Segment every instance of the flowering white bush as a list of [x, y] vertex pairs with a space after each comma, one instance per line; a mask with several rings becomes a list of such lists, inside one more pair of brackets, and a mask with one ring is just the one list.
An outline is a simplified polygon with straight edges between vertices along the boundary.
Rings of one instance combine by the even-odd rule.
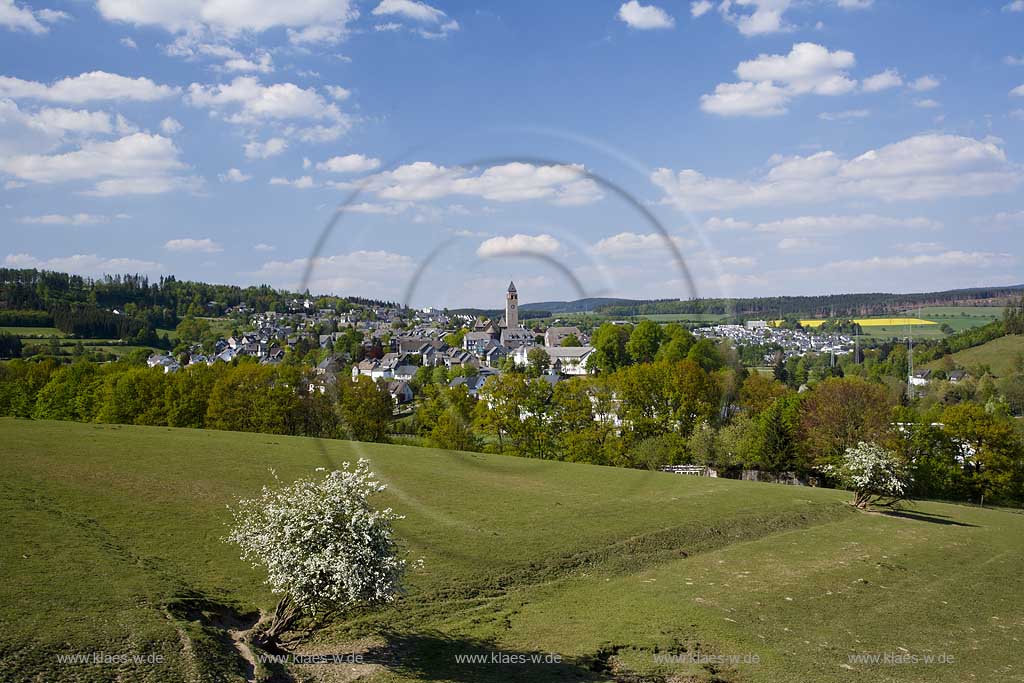
[[876, 444], [861, 442], [857, 446], [848, 448], [842, 458], [842, 463], [839, 467], [827, 466], [822, 469], [825, 473], [837, 477], [841, 484], [855, 492], [854, 506], [863, 509], [883, 500], [895, 501], [903, 498], [908, 488], [909, 478], [901, 462], [896, 454]]
[[367, 461], [361, 459], [352, 470], [346, 461], [342, 470], [329, 472], [321, 479], [301, 479], [291, 484], [264, 488], [257, 498], [240, 500], [232, 510], [234, 523], [226, 540], [241, 546], [243, 559], [266, 569], [268, 583], [274, 592], [284, 594], [273, 619], [262, 635], [266, 643], [273, 644], [304, 611], [314, 614], [355, 605], [388, 602], [395, 599], [407, 562], [399, 556], [391, 524], [401, 517], [390, 509], [376, 510], [370, 505], [369, 498], [387, 488], [375, 479]]

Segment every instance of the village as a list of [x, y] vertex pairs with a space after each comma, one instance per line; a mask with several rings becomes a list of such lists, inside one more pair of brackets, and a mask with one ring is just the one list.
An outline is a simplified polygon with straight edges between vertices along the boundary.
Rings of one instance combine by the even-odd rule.
[[[325, 393], [342, 378], [355, 381], [362, 377], [385, 383], [398, 414], [417, 399], [417, 374], [442, 368], [449, 388], [464, 387], [469, 395], [476, 398], [487, 380], [515, 367], [521, 370], [541, 358], [543, 379], [552, 386], [571, 377], [593, 374], [595, 348], [590, 343], [589, 328], [555, 318], [549, 321], [523, 321], [520, 316], [519, 293], [512, 282], [505, 293], [504, 312], [498, 321], [467, 313], [449, 312], [434, 308], [414, 309], [393, 304], [366, 306], [343, 311], [333, 308], [318, 308], [311, 298], [293, 298], [285, 311], [252, 312], [239, 305], [232, 313], [244, 315], [249, 330], [228, 336], [189, 345], [185, 351], [153, 353], [146, 363], [169, 374], [196, 364], [215, 365], [249, 357], [264, 365], [283, 364], [288, 353], [296, 353], [309, 360], [307, 392]], [[809, 354], [845, 356], [856, 352], [859, 342], [851, 335], [812, 330], [780, 328], [759, 319], [739, 324], [720, 324], [693, 328], [692, 335], [721, 344], [758, 350], [760, 365], [768, 365]], [[924, 375], [911, 381], [923, 385], [927, 381]], [[611, 324], [628, 324], [618, 319]]]
[[858, 342], [853, 336], [841, 334], [816, 332], [802, 329], [791, 329], [773, 326], [762, 320], [751, 320], [742, 325], [734, 324], [723, 324], [697, 328], [692, 331], [695, 336], [708, 338], [729, 340], [734, 346], [758, 346], [771, 347], [772, 352], [765, 354], [764, 359], [766, 363], [772, 362], [777, 351], [781, 352], [784, 359], [809, 353], [820, 353], [838, 356], [854, 353]]
[[[577, 326], [526, 327], [520, 322], [518, 293], [513, 282], [505, 293], [505, 313], [498, 322], [465, 314], [447, 314], [432, 308], [418, 309], [378, 306], [365, 311], [340, 313], [333, 309], [316, 309], [311, 299], [293, 299], [288, 312], [253, 313], [249, 318], [251, 331], [215, 340], [209, 352], [196, 342], [184, 354], [154, 353], [148, 357], [147, 365], [171, 373], [193, 364], [229, 363], [237, 358], [250, 357], [268, 365], [283, 363], [287, 351], [305, 346], [326, 350], [326, 357], [317, 364], [308, 390], [324, 392], [349, 365], [353, 382], [363, 376], [387, 383], [389, 392], [398, 407], [414, 400], [411, 382], [421, 368], [441, 368], [459, 375], [450, 380], [450, 386], [464, 385], [470, 395], [476, 396], [485, 381], [511, 365], [526, 367], [530, 350], [542, 348], [548, 359], [547, 379], [552, 385], [564, 377], [588, 374], [588, 362], [595, 348], [586, 344], [588, 336]], [[352, 351], [340, 349], [354, 334], [361, 349], [356, 358]], [[317, 333], [326, 327], [334, 331]]]

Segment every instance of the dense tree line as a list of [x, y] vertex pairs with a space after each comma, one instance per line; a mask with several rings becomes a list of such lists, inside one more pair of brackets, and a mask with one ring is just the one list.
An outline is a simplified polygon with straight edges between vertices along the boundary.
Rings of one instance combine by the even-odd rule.
[[21, 339], [16, 335], [5, 332], [0, 332], [0, 359], [8, 359], [21, 357], [23, 349]]
[[33, 310], [0, 310], [0, 326], [33, 327], [50, 327], [54, 324], [52, 315], [45, 311]]
[[250, 361], [210, 366], [203, 364], [165, 375], [162, 370], [124, 361], [102, 365], [86, 362], [60, 365], [50, 359], [36, 363], [15, 360], [0, 366], [0, 414], [31, 418], [217, 429], [385, 442], [393, 404], [385, 387], [366, 378], [359, 382], [342, 381], [327, 385], [323, 391], [311, 384], [308, 371], [291, 366], [266, 366]]
[[1003, 323], [1006, 334], [1013, 334], [1017, 335], [1024, 334], [1024, 295], [1019, 300], [1006, 307], [1003, 318]]
[[[152, 282], [148, 277], [136, 274], [111, 275], [95, 278], [43, 270], [0, 268], [0, 309], [49, 311], [55, 305], [86, 304], [106, 309], [121, 308], [133, 303], [136, 307], [167, 309], [176, 317], [190, 315], [221, 315], [228, 308], [242, 304], [257, 312], [284, 311], [292, 299], [301, 295], [271, 288], [267, 285], [244, 287], [178, 280], [171, 275]], [[314, 297], [314, 302], [318, 307], [385, 306], [386, 302], [363, 298]]]
[[[166, 340], [157, 336], [157, 329], [173, 329], [185, 318], [222, 315], [230, 308], [243, 304], [250, 310], [257, 312], [274, 311], [285, 312], [300, 295], [263, 286], [242, 288], [237, 286], [178, 281], [173, 277], [162, 277], [154, 283], [142, 275], [116, 275], [93, 279], [75, 275], [30, 269], [0, 268], [0, 326], [55, 327], [67, 334], [85, 338], [121, 339], [137, 344], [167, 348]], [[339, 310], [395, 305], [369, 299], [320, 296], [310, 299], [315, 307]]]
[[[726, 356], [707, 369], [693, 358], [657, 358], [651, 363], [633, 363], [590, 377], [576, 377], [553, 384], [532, 372], [509, 372], [486, 381], [477, 400], [462, 386], [448, 387], [452, 374], [443, 368], [421, 368], [414, 383], [422, 395], [411, 424], [426, 444], [445, 448], [638, 468], [690, 463], [712, 466], [728, 477], [746, 469], [819, 477], [839, 460], [846, 449], [866, 441], [899, 452], [913, 477], [913, 496], [1013, 504], [1024, 504], [1024, 444], [1004, 402], [993, 399], [981, 404], [981, 388], [948, 401], [922, 401], [905, 406], [886, 384], [858, 377], [825, 377], [799, 393], [768, 375], [743, 369]], [[268, 366], [249, 361], [191, 367], [169, 374], [133, 362], [59, 364], [50, 359], [39, 362], [11, 361], [0, 364], [0, 414], [33, 418], [234, 430], [386, 442], [392, 427], [393, 403], [383, 383], [342, 379], [321, 389], [304, 368], [288, 365]]]
[[601, 306], [596, 309], [599, 313], [614, 317], [660, 314], [688, 314], [705, 313], [761, 319], [777, 319], [789, 316], [806, 318], [857, 317], [898, 313], [915, 306], [940, 305], [953, 305], [968, 301], [983, 301], [1020, 296], [1020, 287], [993, 287], [910, 294], [875, 293], [718, 299], [665, 300]]
[[1024, 404], [1024, 358], [1019, 371], [981, 392], [969, 381], [935, 399], [926, 397], [908, 406], [903, 383], [889, 379], [896, 368], [905, 380], [906, 348], [897, 347], [881, 360], [876, 353], [859, 366], [847, 359], [847, 369], [826, 354], [795, 357], [776, 367], [783, 379], [743, 369], [727, 351], [676, 329], [608, 325], [596, 333], [598, 375], [561, 381], [553, 387], [531, 366], [488, 380], [475, 402], [462, 387], [428, 386], [415, 418], [417, 432], [432, 446], [629, 467], [652, 467], [690, 463], [714, 466], [727, 476], [746, 468], [829, 481], [827, 473], [839, 464], [845, 451], [865, 441], [899, 452], [913, 479], [914, 497], [1024, 504], [1024, 441], [1012, 421], [1013, 400]]
[[488, 380], [476, 401], [461, 387], [428, 385], [415, 416], [416, 430], [431, 446], [626, 467], [654, 468], [669, 464], [698, 464], [716, 467], [726, 477], [745, 469], [812, 477], [829, 484], [827, 472], [838, 465], [847, 449], [868, 441], [898, 452], [913, 479], [912, 496], [990, 502], [1017, 505], [1024, 503], [1024, 443], [1008, 412], [968, 400], [949, 404], [902, 405], [886, 385], [857, 377], [830, 377], [816, 382], [808, 391], [796, 392], [770, 376], [725, 368], [709, 373], [690, 360], [630, 365], [603, 376], [574, 378], [552, 385], [526, 373], [510, 373]]
[[[954, 353], [984, 344], [1007, 334], [1011, 334], [1003, 320], [996, 320], [986, 325], [963, 330], [947, 337], [936, 340], [929, 340], [919, 343], [915, 343], [915, 363], [923, 363], [940, 358], [945, 355]], [[1007, 312], [1013, 308], [1006, 308]]]
[[53, 308], [51, 314], [54, 326], [66, 334], [84, 338], [122, 339], [145, 345], [165, 345], [165, 341], [158, 338], [155, 328], [173, 326], [174, 319], [167, 310], [149, 309], [118, 314], [96, 307], [83, 304], [60, 304]]

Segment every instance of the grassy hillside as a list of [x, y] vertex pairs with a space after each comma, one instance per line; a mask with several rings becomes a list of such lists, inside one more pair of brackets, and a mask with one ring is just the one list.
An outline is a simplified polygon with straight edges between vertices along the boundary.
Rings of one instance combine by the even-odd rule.
[[[1024, 335], [1008, 335], [993, 340], [984, 344], [952, 354], [954, 360], [957, 366], [971, 369], [983, 364], [990, 367], [993, 374], [998, 377], [1010, 374], [1018, 354], [1024, 353]], [[939, 368], [943, 366], [943, 361], [935, 361], [927, 366], [933, 368]]]
[[1004, 308], [999, 306], [926, 306], [918, 308], [907, 309], [906, 314], [931, 320], [941, 324], [948, 324], [956, 332], [985, 325], [1003, 317]]
[[0, 333], [8, 333], [23, 338], [38, 338], [62, 337], [67, 336], [55, 327], [22, 327], [0, 326]]
[[[15, 420], [0, 418], [3, 509], [8, 531], [0, 553], [0, 680], [242, 680], [253, 677], [222, 626], [247, 624], [275, 602], [254, 572], [222, 541], [227, 504], [271, 481], [270, 467], [285, 481], [364, 456], [390, 487], [384, 501], [406, 516], [398, 531], [425, 568], [412, 576], [408, 596], [385, 610], [352, 615], [293, 647], [303, 653], [339, 653], [360, 646], [370, 665], [291, 665], [294, 680], [349, 680], [358, 673], [374, 681], [639, 680], [752, 681], [1016, 680], [1024, 674], [1015, 653], [1023, 636], [1024, 578], [1024, 515], [941, 504], [922, 504], [903, 518], [852, 512], [844, 492], [680, 476], [496, 456], [252, 434]], [[849, 663], [848, 654], [902, 652], [954, 655], [954, 664], [908, 666]], [[60, 664], [58, 653], [161, 654], [162, 664]], [[456, 655], [558, 653], [560, 663], [538, 664], [457, 664]], [[758, 663], [664, 664], [656, 656], [698, 651], [708, 655], [758, 656]]]

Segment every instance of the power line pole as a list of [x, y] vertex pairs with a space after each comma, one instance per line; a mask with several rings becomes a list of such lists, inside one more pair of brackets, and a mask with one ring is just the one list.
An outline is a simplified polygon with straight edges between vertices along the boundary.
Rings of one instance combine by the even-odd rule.
[[908, 327], [908, 339], [909, 343], [908, 362], [909, 367], [908, 382], [908, 399], [913, 399], [913, 389], [914, 367], [913, 348], [912, 325], [911, 323]]

